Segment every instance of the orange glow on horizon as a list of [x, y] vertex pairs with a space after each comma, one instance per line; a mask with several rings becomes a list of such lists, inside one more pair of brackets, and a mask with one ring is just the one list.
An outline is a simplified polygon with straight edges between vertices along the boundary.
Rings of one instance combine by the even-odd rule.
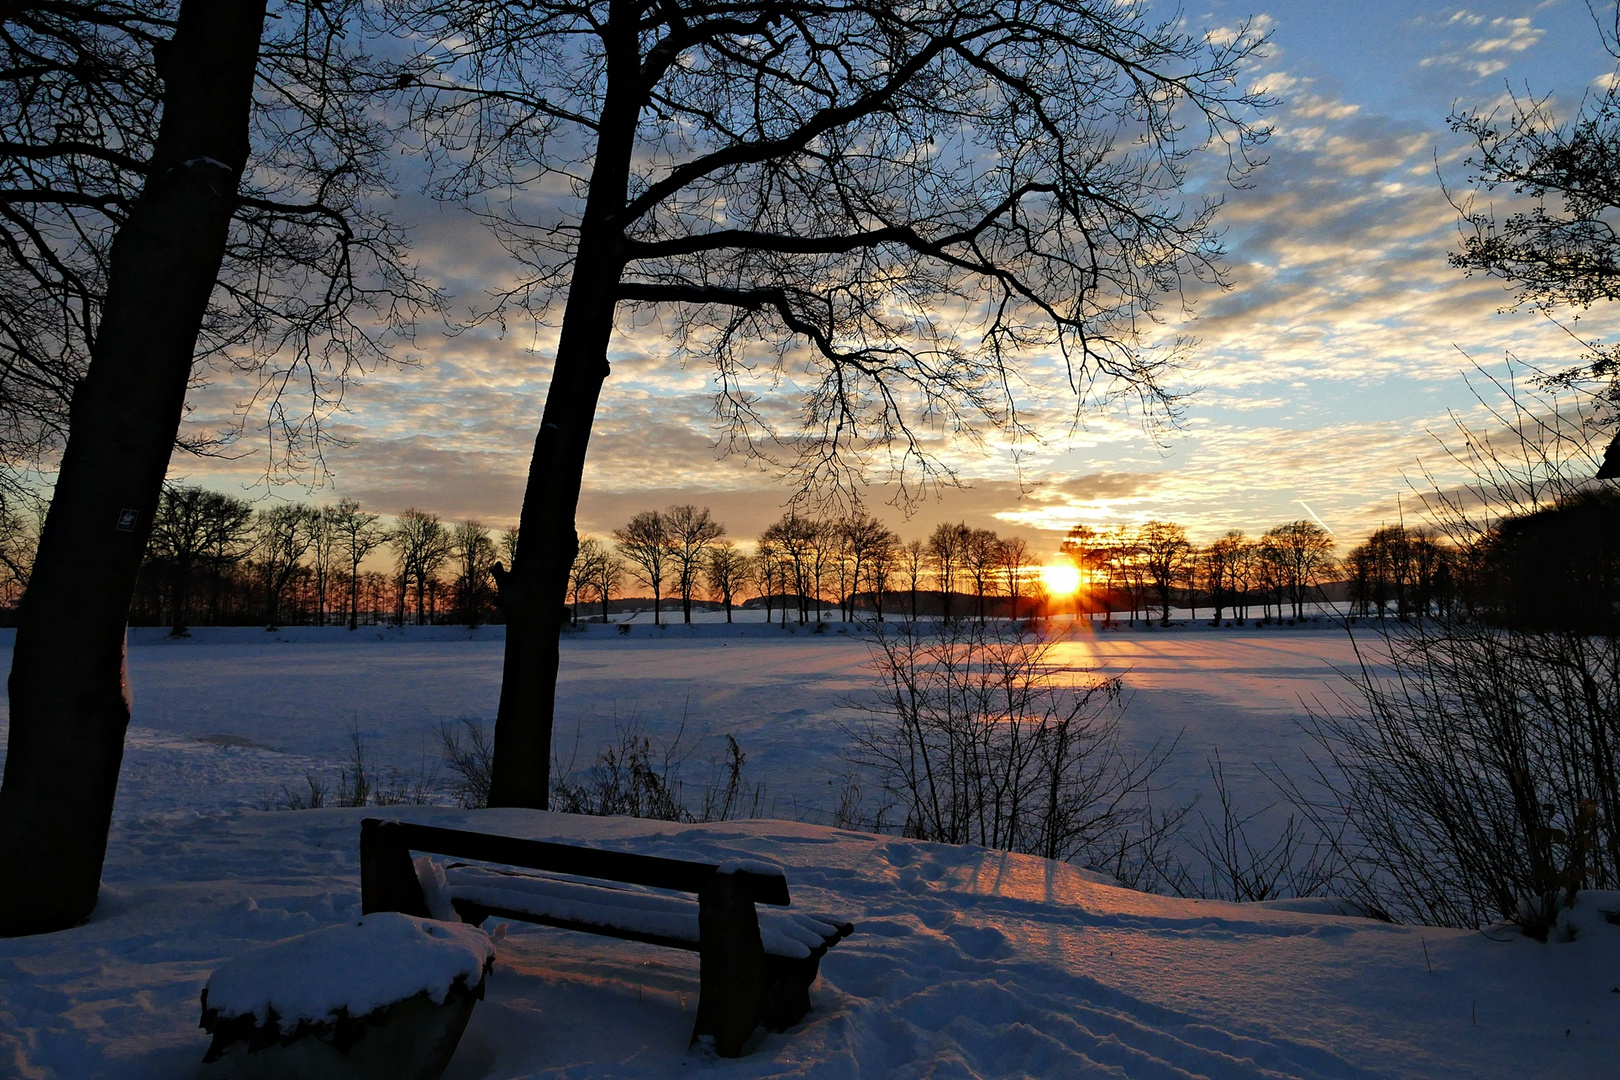
[[1070, 563], [1043, 566], [1040, 570], [1041, 579], [1049, 595], [1056, 597], [1071, 596], [1080, 590], [1080, 574], [1078, 569]]

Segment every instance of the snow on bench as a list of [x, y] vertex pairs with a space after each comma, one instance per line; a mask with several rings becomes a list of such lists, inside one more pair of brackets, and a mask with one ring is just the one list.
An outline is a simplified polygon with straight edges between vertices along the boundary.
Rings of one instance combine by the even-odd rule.
[[[458, 911], [481, 908], [497, 914], [520, 912], [558, 922], [600, 927], [611, 936], [617, 931], [637, 934], [637, 940], [656, 938], [656, 943], [700, 951], [698, 906], [686, 898], [642, 888], [597, 884], [570, 878], [521, 874], [482, 866], [455, 864], [442, 868], [450, 901]], [[772, 908], [756, 909], [763, 949], [766, 955], [805, 960], [817, 949], [823, 952], [848, 932], [844, 926], [817, 915]]]
[[[779, 1032], [795, 1024], [809, 1009], [808, 989], [818, 975], [820, 958], [854, 927], [836, 918], [783, 910], [791, 903], [781, 867], [742, 859], [711, 864], [368, 818], [361, 829], [362, 910], [392, 910], [479, 923], [494, 916], [699, 952], [700, 996], [692, 1040], [710, 1039], [721, 1056], [737, 1056], [757, 1025]], [[479, 866], [412, 857], [412, 852], [497, 865]]]

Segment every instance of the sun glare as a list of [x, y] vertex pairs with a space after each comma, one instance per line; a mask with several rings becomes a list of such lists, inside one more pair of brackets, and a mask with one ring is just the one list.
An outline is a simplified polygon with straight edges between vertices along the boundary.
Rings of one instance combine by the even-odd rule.
[[1056, 564], [1042, 567], [1040, 572], [1042, 581], [1048, 593], [1053, 596], [1068, 596], [1078, 591], [1080, 583], [1079, 569], [1070, 564]]

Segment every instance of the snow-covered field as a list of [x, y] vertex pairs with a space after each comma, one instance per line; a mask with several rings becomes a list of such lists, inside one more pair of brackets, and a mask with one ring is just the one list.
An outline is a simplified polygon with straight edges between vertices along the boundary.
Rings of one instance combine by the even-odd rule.
[[[117, 812], [260, 807], [312, 772], [334, 782], [357, 731], [377, 765], [413, 776], [438, 766], [440, 723], [465, 717], [492, 724], [497, 705], [504, 634], [500, 628], [289, 628], [272, 633], [256, 628], [200, 628], [178, 642], [156, 627], [130, 632], [129, 673], [135, 703]], [[667, 744], [681, 731], [694, 779], [729, 732], [747, 753], [747, 777], [763, 785], [764, 809], [772, 817], [828, 823], [847, 767], [843, 725], [860, 717], [848, 704], [875, 686], [867, 643], [854, 627], [830, 621], [825, 632], [764, 625], [749, 611], [750, 622], [654, 626], [642, 615], [623, 636], [617, 626], [589, 625], [566, 638], [556, 732], [561, 766], [589, 764], [598, 746], [628, 724]], [[1327, 702], [1347, 685], [1335, 670], [1355, 666], [1355, 653], [1343, 630], [1322, 619], [1309, 627], [1212, 631], [1203, 624], [1090, 632], [1082, 628], [1059, 639], [1053, 658], [1070, 666], [1126, 676], [1128, 739], [1137, 752], [1181, 738], [1178, 752], [1161, 775], [1166, 801], [1190, 798], [1209, 787], [1206, 759], [1217, 747], [1245, 805], [1263, 805], [1277, 796], [1249, 764], [1298, 760], [1302, 702]], [[11, 630], [0, 630], [0, 666], [9, 671]]]
[[[758, 625], [654, 628], [637, 624], [627, 637], [600, 626], [566, 641], [560, 728], [566, 748], [578, 726], [581, 763], [623, 723], [667, 739], [681, 722], [699, 761], [726, 732], [739, 739], [774, 820], [691, 826], [522, 812], [408, 807], [397, 816], [711, 860], [742, 855], [784, 864], [796, 904], [852, 918], [858, 931], [826, 957], [806, 1021], [785, 1035], [760, 1035], [746, 1058], [725, 1062], [686, 1049], [698, 987], [693, 955], [517, 925], [501, 944], [495, 969], [449, 1077], [596, 1076], [1279, 1077], [1599, 1077], [1620, 1075], [1620, 929], [1601, 916], [1620, 896], [1586, 895], [1576, 941], [1543, 945], [1503, 935], [1397, 927], [1336, 914], [1324, 901], [1246, 905], [1167, 899], [1122, 890], [1083, 870], [1027, 857], [837, 831], [826, 824], [842, 775], [847, 701], [871, 687], [865, 644], [855, 634], [787, 632]], [[155, 630], [131, 633], [130, 672], [136, 704], [100, 904], [90, 925], [60, 934], [0, 942], [0, 1077], [208, 1077], [196, 997], [211, 971], [249, 947], [358, 916], [358, 809], [263, 813], [256, 808], [312, 771], [334, 775], [355, 729], [381, 765], [416, 771], [434, 759], [440, 721], [494, 716], [501, 648], [499, 631], [210, 630], [174, 643]], [[1077, 634], [1058, 647], [1067, 662], [1125, 672], [1129, 738], [1140, 748], [1185, 732], [1166, 779], [1179, 794], [1207, 787], [1204, 757], [1218, 746], [1242, 799], [1270, 801], [1248, 762], [1298, 760], [1300, 699], [1328, 699], [1343, 685], [1332, 669], [1356, 660], [1341, 630], [1312, 628], [1211, 631], [1200, 627]]]

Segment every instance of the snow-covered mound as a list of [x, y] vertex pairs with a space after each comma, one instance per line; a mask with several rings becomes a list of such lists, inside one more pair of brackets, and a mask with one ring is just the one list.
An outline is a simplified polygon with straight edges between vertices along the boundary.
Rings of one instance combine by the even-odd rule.
[[[698, 991], [697, 957], [678, 951], [514, 924], [447, 1076], [451, 1080], [533, 1077], [676, 1077], [717, 1070], [729, 1077], [981, 1077], [1282, 1078], [1613, 1076], [1620, 1037], [1620, 929], [1603, 916], [1613, 896], [1595, 896], [1569, 919], [1575, 940], [1544, 945], [1513, 936], [1393, 926], [1329, 912], [1160, 898], [1116, 888], [1099, 875], [1041, 859], [772, 821], [693, 826], [512, 811], [419, 809], [399, 813], [409, 819], [687, 858], [764, 860], [784, 866], [795, 905], [850, 917], [858, 931], [825, 958], [806, 1020], [784, 1035], [759, 1033], [744, 1059], [721, 1062], [687, 1049]], [[257, 945], [358, 919], [358, 821], [373, 809], [152, 815], [121, 820], [112, 837], [103, 901], [90, 925], [55, 935], [0, 941], [0, 1076], [26, 1078], [206, 1078], [205, 1036], [196, 1029], [198, 994], [213, 970]]]
[[440, 1004], [458, 981], [469, 988], [479, 983], [495, 957], [494, 947], [482, 929], [381, 911], [352, 922], [329, 927], [264, 946], [225, 962], [207, 981], [203, 1006], [224, 1018], [252, 1015], [260, 1025], [274, 1014], [285, 1028], [301, 1022], [322, 1023], [341, 1013], [356, 1017], [421, 993]]

